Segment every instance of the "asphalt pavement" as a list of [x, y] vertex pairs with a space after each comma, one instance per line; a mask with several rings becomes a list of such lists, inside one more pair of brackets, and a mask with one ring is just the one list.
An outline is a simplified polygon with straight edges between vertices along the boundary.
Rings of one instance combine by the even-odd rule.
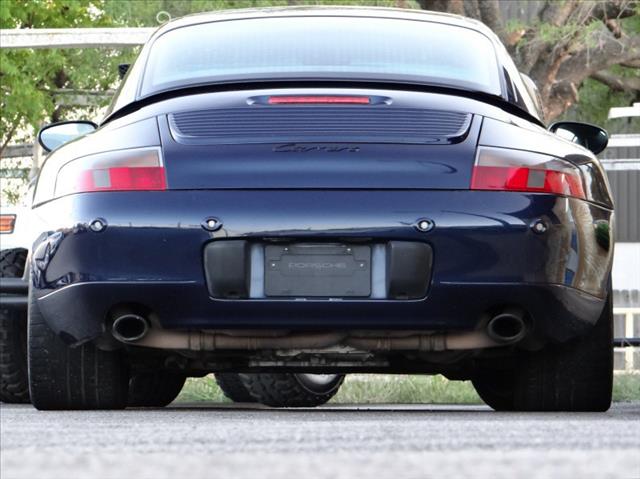
[[640, 403], [615, 404], [609, 412], [601, 414], [543, 414], [497, 413], [480, 406], [424, 406], [420, 405], [330, 406], [316, 409], [286, 410], [211, 404], [174, 405], [164, 409], [132, 409], [114, 412], [38, 412], [30, 406], [0, 405], [0, 475], [2, 479], [101, 478], [174, 478], [293, 479], [316, 478], [492, 478], [640, 478]]

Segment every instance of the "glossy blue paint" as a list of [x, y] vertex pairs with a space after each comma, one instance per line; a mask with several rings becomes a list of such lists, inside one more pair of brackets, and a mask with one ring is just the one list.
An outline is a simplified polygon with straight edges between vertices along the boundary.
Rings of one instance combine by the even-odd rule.
[[[97, 152], [162, 145], [168, 173], [169, 189], [284, 188], [468, 189], [477, 145], [511, 148], [553, 155], [580, 165], [588, 179], [587, 189], [593, 201], [611, 207], [611, 200], [602, 167], [588, 150], [562, 139], [540, 127], [490, 104], [464, 97], [425, 92], [334, 87], [325, 89], [311, 88], [285, 88], [207, 93], [168, 99], [152, 104], [105, 125], [94, 133], [63, 146], [47, 159], [41, 172], [35, 199], [35, 205], [50, 199], [57, 170], [68, 161]], [[308, 94], [345, 94], [380, 96], [390, 99], [390, 104], [379, 104], [380, 108], [394, 109], [419, 108], [429, 111], [451, 111], [472, 115], [468, 129], [452, 143], [421, 144], [418, 135], [392, 143], [338, 141], [328, 133], [325, 140], [311, 142], [247, 143], [233, 138], [226, 144], [180, 144], [170, 131], [168, 116], [173, 112], [204, 111], [222, 109], [245, 108], [248, 100], [257, 96]]]
[[[182, 191], [79, 194], [56, 200], [36, 209], [51, 231], [34, 250], [33, 277], [43, 313], [65, 336], [83, 340], [81, 330], [93, 322], [91, 337], [101, 332], [110, 309], [120, 303], [139, 303], [155, 313], [163, 326], [171, 328], [291, 328], [472, 329], [487, 310], [515, 302], [535, 314], [537, 322], [559, 328], [552, 318], [561, 323], [560, 339], [596, 319], [606, 290], [611, 253], [597, 243], [593, 222], [611, 220], [611, 211], [582, 201], [546, 195], [471, 191], [356, 191], [231, 190], [225, 191]], [[390, 240], [424, 241], [434, 247], [433, 281], [426, 299], [416, 301], [364, 300], [325, 301], [321, 300], [221, 300], [209, 298], [203, 271], [203, 248], [209, 241], [241, 238], [262, 242], [291, 240], [380, 242]], [[221, 220], [224, 227], [209, 233], [201, 227], [202, 219], [213, 215]], [[426, 216], [437, 224], [428, 234], [417, 231], [413, 224]], [[103, 232], [94, 233], [87, 226], [98, 216], [109, 224]], [[549, 225], [545, 234], [535, 234], [530, 226], [540, 218]], [[62, 307], [71, 299], [78, 306], [77, 318]], [[566, 305], [567, 297], [581, 298]], [[457, 295], [468, 294], [461, 302]]]
[[400, 143], [386, 144], [355, 142], [347, 143], [328, 140], [316, 142], [295, 143], [290, 142], [276, 143], [212, 145], [186, 145], [178, 143], [172, 138], [165, 120], [159, 119], [164, 156], [166, 164], [169, 189], [230, 189], [265, 188], [274, 189], [363, 188], [386, 189], [400, 188], [417, 189], [467, 189], [470, 182], [477, 140], [480, 130], [481, 118], [476, 117], [470, 124], [463, 140], [454, 144], [435, 144], [421, 145]]
[[[142, 50], [98, 131], [60, 147], [48, 157], [40, 173], [33, 210], [42, 228], [31, 257], [32, 291], [48, 324], [71, 344], [107, 337], [111, 311], [122, 304], [142, 310], [159, 326], [170, 329], [404, 330], [441, 331], [475, 329], [488, 315], [510, 305], [524, 309], [533, 329], [529, 346], [574, 338], [594, 323], [600, 315], [608, 290], [613, 251], [613, 213], [610, 193], [602, 168], [592, 153], [545, 130], [534, 103], [504, 48], [486, 27], [453, 17], [403, 11], [339, 9], [252, 11], [186, 18], [162, 27]], [[476, 29], [492, 39], [500, 66], [500, 96], [463, 89], [458, 85], [434, 85], [390, 80], [316, 79], [279, 79], [190, 86], [142, 98], [139, 91], [147, 57], [155, 39], [165, 31], [194, 24], [271, 15], [293, 17], [328, 14], [430, 21]], [[425, 298], [414, 300], [361, 298], [299, 299], [263, 298], [224, 300], [210, 297], [204, 273], [203, 249], [211, 242], [242, 238], [256, 245], [299, 241], [381, 244], [391, 240], [426, 242], [433, 250], [431, 281]], [[542, 194], [469, 190], [478, 145], [542, 153], [577, 164], [585, 177], [586, 200]], [[144, 147], [159, 147], [167, 177], [167, 191], [85, 193], [53, 198], [59, 168], [86, 155]], [[368, 106], [270, 105], [262, 99], [281, 95], [348, 95], [374, 98]], [[426, 233], [414, 227], [421, 218], [436, 225]], [[223, 226], [210, 231], [202, 227], [208, 218], [216, 218]], [[107, 227], [93, 232], [89, 225], [99, 217]]]

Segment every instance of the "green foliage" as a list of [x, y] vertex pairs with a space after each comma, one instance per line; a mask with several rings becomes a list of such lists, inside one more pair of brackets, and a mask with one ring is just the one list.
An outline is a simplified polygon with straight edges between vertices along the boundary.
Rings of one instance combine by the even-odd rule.
[[526, 29], [528, 27], [527, 26], [522, 20], [518, 19], [510, 19], [506, 21], [504, 29], [505, 29], [505, 32], [510, 33], [518, 32]]
[[574, 35], [581, 27], [577, 24], [572, 22], [557, 26], [547, 23], [542, 23], [537, 26], [538, 38], [540, 40], [547, 43], [557, 43]]
[[[347, 376], [337, 395], [329, 402], [336, 404], [408, 403], [436, 404], [482, 404], [481, 400], [476, 393], [469, 381], [450, 381], [442, 376], [396, 375], [363, 375], [353, 374]], [[189, 378], [178, 398], [177, 402], [197, 402], [204, 401], [218, 403], [230, 403], [229, 399], [225, 397], [217, 385], [213, 376], [209, 375], [202, 378]]]
[[[631, 105], [635, 101], [640, 101], [640, 92], [624, 92], [614, 91], [604, 84], [593, 79], [586, 79], [579, 91], [579, 102], [565, 113], [561, 119], [586, 122], [596, 124], [606, 129], [611, 133], [636, 132], [640, 131], [640, 118], [622, 119], [607, 119], [609, 108]], [[635, 76], [640, 76], [640, 70], [615, 66], [609, 70], [614, 74], [622, 77]]]
[[613, 389], [613, 400], [617, 402], [631, 402], [640, 400], [640, 374], [621, 374], [614, 376]]
[[414, 404], [483, 404], [469, 381], [449, 381], [443, 376], [408, 375], [402, 376], [390, 375], [386, 376], [370, 375], [363, 376], [355, 375], [348, 377], [337, 394], [331, 401], [335, 403], [359, 404], [382, 403], [391, 404], [395, 403]]
[[[32, 137], [34, 131], [44, 122], [83, 115], [89, 115], [106, 102], [98, 103], [90, 109], [61, 105], [56, 95], [56, 90], [65, 89], [103, 91], [112, 88], [117, 78], [117, 64], [130, 61], [133, 56], [133, 49], [110, 50], [106, 49], [4, 49], [0, 51], [0, 106], [2, 113], [0, 120], [0, 145], [23, 140], [22, 135]], [[104, 11], [104, 2], [99, 0], [13, 0], [0, 2], [0, 28], [46, 28], [101, 27], [118, 25], [116, 21]]]
[[[127, 26], [157, 26], [159, 21], [166, 21], [166, 17], [158, 12], [166, 12], [173, 19], [190, 14], [216, 10], [267, 7], [316, 5], [335, 6], [347, 5], [356, 6], [366, 6], [395, 7], [399, 4], [398, 0], [154, 0], [140, 1], [118, 0], [106, 0], [105, 5], [106, 14], [126, 22]], [[407, 8], [418, 8], [417, 0], [406, 0], [404, 3]]]
[[[640, 102], [640, 91], [632, 92], [626, 92], [614, 91], [607, 86], [593, 79], [586, 79], [579, 90], [579, 102], [564, 114], [563, 119], [568, 119], [596, 124], [605, 128], [611, 133], [640, 132], [640, 118], [616, 119], [609, 120], [607, 116], [610, 108], [615, 107], [628, 106], [635, 102]], [[638, 12], [637, 15], [624, 18], [619, 21], [622, 29], [629, 36], [640, 35], [640, 2], [636, 8]], [[620, 65], [614, 65], [607, 71], [617, 77], [626, 78], [634, 77], [640, 79], [640, 69], [624, 67]]]
[[[390, 375], [363, 375], [353, 374], [348, 376], [338, 393], [330, 403], [355, 404], [386, 403], [457, 404], [483, 404], [469, 381], [450, 381], [441, 376], [408, 375], [404, 376]], [[202, 378], [189, 378], [178, 398], [177, 402], [195, 402], [230, 403], [217, 385], [213, 376], [209, 375]], [[613, 398], [615, 402], [640, 401], [640, 374], [616, 374], [614, 378]]]

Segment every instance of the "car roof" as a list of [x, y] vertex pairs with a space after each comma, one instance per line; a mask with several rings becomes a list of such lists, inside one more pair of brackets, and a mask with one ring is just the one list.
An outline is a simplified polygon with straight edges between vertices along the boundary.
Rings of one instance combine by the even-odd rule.
[[414, 9], [389, 8], [385, 7], [329, 6], [289, 6], [285, 7], [271, 7], [223, 10], [211, 12], [191, 14], [168, 22], [162, 26], [155, 32], [154, 36], [158, 36], [173, 29], [210, 22], [258, 18], [281, 17], [320, 16], [381, 18], [433, 22], [469, 28], [485, 34], [493, 39], [495, 35], [487, 26], [477, 20], [454, 14]]

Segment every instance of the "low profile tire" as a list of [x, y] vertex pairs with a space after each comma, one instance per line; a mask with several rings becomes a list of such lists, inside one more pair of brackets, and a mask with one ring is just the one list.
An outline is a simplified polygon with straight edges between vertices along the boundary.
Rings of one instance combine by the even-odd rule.
[[497, 411], [513, 411], [515, 407], [514, 388], [514, 373], [511, 371], [488, 371], [479, 374], [472, 378], [472, 383], [477, 393], [484, 402], [493, 409]]
[[242, 403], [255, 403], [256, 401], [248, 391], [238, 373], [216, 373], [215, 376], [216, 382], [225, 396], [233, 402]]
[[129, 383], [128, 400], [128, 405], [134, 407], [165, 407], [175, 400], [182, 389], [186, 380], [186, 375], [161, 370], [161, 371], [141, 373], [132, 376]]
[[611, 404], [613, 380], [613, 323], [612, 294], [610, 289], [603, 312], [594, 327], [585, 335], [567, 343], [549, 346], [541, 351], [525, 355], [519, 365], [519, 370], [515, 380], [515, 409], [519, 411], [569, 411], [602, 412], [608, 410]]
[[[26, 311], [13, 308], [0, 308], [0, 401], [7, 403], [29, 403], [28, 375], [27, 364], [27, 316]], [[0, 278], [21, 278], [24, 271], [27, 254], [26, 250], [19, 249], [0, 251]]]
[[344, 379], [344, 375], [319, 375], [307, 374], [275, 373], [273, 374], [240, 374], [242, 381], [252, 397], [259, 403], [273, 407], [315, 407], [326, 403], [336, 394]]
[[51, 330], [40, 313], [35, 299], [30, 294], [28, 317], [28, 358], [30, 395], [33, 405], [39, 410], [74, 410], [121, 409], [126, 408], [129, 378], [127, 363], [121, 351], [108, 352], [97, 349], [91, 342], [77, 347], [69, 347]]

